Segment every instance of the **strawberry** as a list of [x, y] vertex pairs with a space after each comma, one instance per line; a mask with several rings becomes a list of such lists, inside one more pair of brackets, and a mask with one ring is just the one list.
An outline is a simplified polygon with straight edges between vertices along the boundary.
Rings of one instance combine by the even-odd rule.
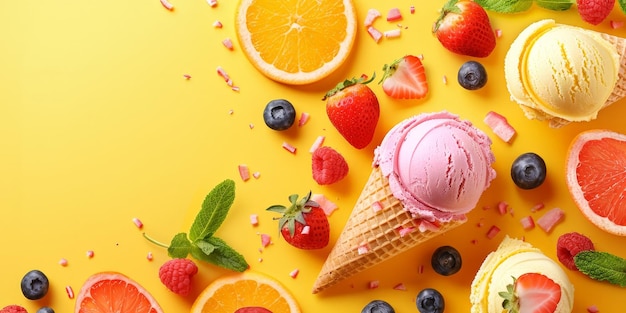
[[171, 291], [177, 294], [184, 296], [188, 295], [191, 289], [191, 279], [198, 272], [198, 268], [194, 262], [188, 259], [182, 258], [176, 258], [168, 261], [161, 266], [159, 270], [159, 277], [162, 283]]
[[576, 1], [579, 14], [581, 16], [582, 20], [593, 25], [598, 25], [609, 15], [613, 8], [616, 0], [578, 0]]
[[5, 307], [0, 310], [0, 313], [27, 313], [27, 310], [24, 308], [18, 305], [10, 305]]
[[440, 16], [434, 25], [433, 31], [438, 39], [445, 48], [452, 52], [463, 55], [475, 57], [487, 57], [494, 49], [496, 44], [495, 37], [495, 33], [491, 26], [487, 13], [480, 5], [472, 1], [466, 0], [450, 0], [443, 6]]
[[288, 208], [282, 205], [275, 205], [271, 206], [266, 210], [284, 214], [279, 219], [279, 229], [285, 240], [294, 247], [307, 250], [324, 248], [328, 245], [330, 233], [328, 219], [323, 209], [315, 202], [310, 200], [311, 192], [299, 200], [297, 193], [289, 196], [291, 204]]
[[372, 81], [375, 77], [375, 75], [368, 81], [366, 76], [343, 81], [325, 95], [322, 100], [327, 100], [326, 108], [327, 114], [332, 124], [345, 139], [354, 147], [358, 149], [364, 148], [372, 141], [379, 117], [380, 113], [379, 103], [375, 94], [366, 84]]
[[412, 55], [408, 55], [391, 63], [393, 64], [383, 66], [384, 75], [381, 80], [383, 91], [389, 96], [396, 99], [419, 99], [425, 97], [428, 91], [428, 86], [426, 78], [424, 66], [418, 57]]
[[512, 313], [554, 313], [561, 298], [561, 287], [551, 279], [543, 274], [535, 273], [524, 273], [516, 279], [514, 277], [514, 283], [507, 286], [507, 291], [498, 294], [505, 299], [502, 304], [504, 309]]
[[332, 184], [342, 179], [347, 175], [349, 170], [348, 165], [342, 155], [332, 148], [323, 146], [315, 150], [312, 156], [312, 172], [314, 180], [321, 185], [327, 185]]

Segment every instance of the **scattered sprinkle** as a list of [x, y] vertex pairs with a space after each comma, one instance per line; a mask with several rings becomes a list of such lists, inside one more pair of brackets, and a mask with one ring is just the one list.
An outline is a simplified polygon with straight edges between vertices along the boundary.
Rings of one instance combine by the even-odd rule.
[[266, 234], [262, 234], [260, 235], [261, 239], [261, 243], [264, 248], [271, 244], [271, 239], [270, 235]]
[[448, 82], [447, 77], [446, 75], [443, 75], [442, 80], [443, 84], [446, 85], [447, 85]]
[[494, 225], [492, 226], [491, 226], [486, 235], [487, 238], [490, 239], [494, 238], [500, 231], [500, 228]]
[[252, 175], [255, 179], [259, 179], [261, 174], [259, 173], [261, 172], [255, 171]]
[[310, 114], [306, 112], [302, 112], [300, 118], [298, 122], [298, 126], [301, 127], [309, 120], [310, 116]]
[[256, 226], [259, 224], [258, 215], [256, 214], [251, 214], [250, 217], [250, 221], [251, 225]]
[[504, 201], [500, 201], [497, 206], [499, 214], [501, 215], [505, 215], [508, 211], [509, 208], [507, 203]]
[[412, 5], [410, 7], [410, 13], [413, 14], [415, 13], [415, 7], [416, 6]]
[[58, 263], [62, 266], [65, 267], [68, 265], [68, 260], [64, 258], [61, 258]]
[[141, 229], [143, 228], [143, 224], [139, 218], [136, 218], [136, 217], [132, 219], [133, 222], [137, 228]]
[[534, 212], [532, 213], [542, 210], [545, 206], [545, 204], [543, 203], [539, 203], [535, 205], [531, 208], [531, 212]]
[[95, 254], [93, 250], [89, 250], [85, 252], [87, 253], [86, 254], [87, 258], [91, 258], [90, 259], [94, 257]]
[[613, 29], [618, 29], [623, 27], [624, 26], [624, 22], [622, 21], [617, 21], [611, 20], [610, 23], [610, 27]]
[[592, 305], [587, 307], [587, 312], [590, 313], [599, 313], [600, 311], [596, 305]]
[[368, 289], [375, 289], [379, 287], [379, 281], [377, 280], [373, 280], [368, 283]]
[[496, 28], [495, 33], [496, 38], [501, 38], [502, 34], [502, 30], [501, 29], [497, 29]]
[[187, 74], [184, 74], [183, 77], [187, 80], [191, 79], [191, 75]]
[[378, 18], [382, 16], [382, 15], [379, 10], [373, 9], [369, 9], [366, 16], [364, 20], [364, 25], [365, 27], [369, 27], [373, 25], [374, 21]]
[[547, 233], [550, 233], [557, 224], [563, 220], [564, 216], [564, 211], [559, 208], [553, 208], [547, 212], [537, 220], [537, 225]]
[[252, 123], [249, 124], [249, 129], [254, 129], [255, 125]]
[[400, 11], [399, 8], [394, 8], [390, 9], [387, 15], [387, 21], [391, 22], [396, 21], [402, 20], [402, 16]]
[[535, 223], [533, 217], [529, 215], [530, 216], [526, 216], [520, 219], [520, 223], [521, 223], [524, 230], [529, 230], [535, 228]]
[[399, 29], [395, 29], [393, 30], [385, 31], [384, 34], [385, 37], [388, 38], [399, 38], [401, 35], [401, 30]]
[[217, 28], [222, 28], [223, 26], [223, 24], [218, 20], [216, 20], [213, 24], [214, 27]]
[[153, 256], [152, 252], [148, 252], [146, 258], [148, 261], [152, 261], [153, 260]]
[[363, 243], [361, 243], [357, 248], [358, 255], [362, 255], [367, 253], [371, 250], [366, 242]]
[[418, 56], [417, 54], [418, 60], [419, 58], [422, 62], [424, 59], [424, 55], [423, 54], [419, 54]]
[[173, 3], [172, 5], [168, 0], [160, 0], [160, 1], [163, 6], [164, 7], [169, 10], [170, 10], [170, 11], [174, 9]]
[[295, 154], [297, 149], [293, 146], [290, 144], [286, 142], [283, 142], [282, 147], [286, 150], [293, 154]]
[[249, 168], [246, 164], [239, 164], [238, 167], [239, 174], [241, 178], [244, 182], [249, 180], [250, 179], [250, 175]]
[[263, 262], [263, 258], [258, 258], [258, 261], [259, 263]]
[[230, 89], [236, 92], [239, 92], [240, 91], [240, 87], [238, 86], [234, 86]]
[[475, 239], [473, 239], [469, 242], [471, 242], [471, 244], [476, 245], [478, 241]]
[[234, 114], [234, 110], [232, 109], [231, 108], [228, 112], [229, 116], [230, 115]]
[[418, 272], [419, 274], [423, 274], [424, 272], [424, 265], [420, 265], [418, 268]]
[[312, 145], [309, 150], [310, 153], [313, 153], [315, 150], [323, 145], [325, 138], [325, 136], [318, 136], [315, 141]]
[[320, 205], [326, 216], [331, 216], [334, 211], [338, 209], [337, 205], [322, 194], [312, 194], [311, 196], [311, 200], [314, 201]]
[[65, 287], [66, 293], [69, 299], [74, 299], [74, 293], [72, 287], [68, 285], [68, 286]]
[[289, 274], [290, 277], [295, 279], [298, 275], [299, 273], [299, 269], [296, 269], [292, 270]]
[[499, 138], [508, 143], [516, 133], [515, 129], [510, 125], [505, 117], [495, 112], [491, 111], [488, 112], [483, 121]]
[[217, 72], [220, 77], [222, 77], [227, 83], [230, 79], [230, 78], [226, 71], [220, 66], [217, 67]]
[[306, 225], [302, 228], [301, 233], [303, 235], [308, 235], [310, 232], [310, 226], [308, 225]]
[[395, 290], [405, 291], [407, 290], [405, 285], [403, 283], [399, 283], [397, 284], [392, 288]]
[[383, 36], [383, 34], [378, 30], [372, 26], [367, 27], [367, 31], [371, 38], [373, 38], [376, 43], [378, 43], [381, 39]]
[[229, 38], [227, 38], [223, 40], [222, 43], [226, 48], [232, 51], [233, 49], [234, 51], [234, 46], [232, 40]]
[[403, 227], [401, 228], [400, 228], [398, 232], [399, 232], [400, 237], [403, 237], [413, 232], [416, 229], [413, 227]]
[[374, 204], [373, 202], [371, 207], [374, 212], [374, 213], [378, 213], [378, 212], [382, 211], [383, 207], [380, 201], [375, 201]]
[[218, 2], [217, 0], [207, 0], [207, 3], [212, 7], [213, 7], [217, 6]]

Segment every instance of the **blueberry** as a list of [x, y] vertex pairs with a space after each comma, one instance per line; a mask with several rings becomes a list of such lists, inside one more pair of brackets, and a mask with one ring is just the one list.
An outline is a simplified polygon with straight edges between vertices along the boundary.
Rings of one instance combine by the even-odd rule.
[[440, 313], [444, 312], [445, 304], [444, 299], [440, 292], [434, 289], [430, 288], [426, 288], [419, 292], [417, 296], [416, 301], [417, 308], [420, 313]]
[[263, 113], [264, 120], [266, 125], [270, 128], [274, 130], [285, 130], [291, 127], [294, 123], [296, 114], [295, 110], [293, 106], [289, 101], [282, 99], [276, 99], [270, 101], [266, 106]]
[[55, 313], [55, 312], [52, 308], [48, 307], [40, 307], [42, 308], [38, 309], [36, 313]]
[[433, 254], [431, 260], [431, 264], [436, 273], [447, 276], [457, 273], [460, 269], [462, 265], [462, 261], [460, 253], [454, 248], [450, 246], [443, 246], [436, 249]]
[[395, 313], [395, 311], [391, 306], [391, 305], [384, 301], [380, 300], [374, 300], [369, 303], [362, 309], [361, 313]]
[[513, 181], [519, 188], [526, 189], [532, 189], [541, 185], [545, 180], [547, 171], [545, 162], [538, 154], [530, 152], [522, 154], [516, 158], [511, 167], [511, 176]]
[[32, 270], [27, 273], [23, 276], [21, 283], [21, 289], [23, 294], [27, 299], [34, 300], [41, 299], [48, 293], [49, 283], [48, 279], [44, 273], [38, 270]]
[[487, 73], [483, 65], [475, 61], [468, 61], [461, 66], [458, 72], [458, 76], [457, 76], [459, 84], [464, 88], [468, 90], [476, 90], [482, 88], [487, 82]]

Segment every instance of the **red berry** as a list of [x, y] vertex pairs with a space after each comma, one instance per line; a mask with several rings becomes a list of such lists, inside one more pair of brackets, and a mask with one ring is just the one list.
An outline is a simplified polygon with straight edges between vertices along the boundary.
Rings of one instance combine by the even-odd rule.
[[574, 259], [575, 255], [582, 251], [593, 250], [595, 249], [593, 243], [590, 239], [583, 235], [579, 233], [575, 232], [572, 232], [561, 235], [558, 239], [557, 244], [557, 256], [560, 262], [570, 270], [578, 270], [575, 264]]
[[188, 259], [182, 258], [177, 258], [168, 261], [161, 266], [159, 270], [159, 277], [162, 283], [171, 291], [177, 294], [184, 296], [188, 295], [191, 289], [191, 278], [198, 272], [198, 268], [194, 262]]
[[10, 305], [5, 307], [0, 310], [0, 313], [28, 313], [26, 309], [18, 305]]
[[577, 5], [578, 11], [581, 17], [584, 21], [589, 23], [593, 25], [598, 25], [609, 15], [613, 8], [616, 0], [577, 0]]
[[344, 178], [348, 173], [348, 165], [342, 155], [335, 150], [329, 147], [324, 146], [315, 150], [312, 156], [312, 172], [314, 180], [321, 185], [327, 185], [332, 184]]

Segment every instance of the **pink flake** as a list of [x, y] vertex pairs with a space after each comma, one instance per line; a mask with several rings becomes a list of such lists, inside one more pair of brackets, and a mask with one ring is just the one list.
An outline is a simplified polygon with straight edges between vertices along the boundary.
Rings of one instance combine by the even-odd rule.
[[254, 128], [254, 124], [252, 123], [250, 123], [249, 126], [250, 129], [253, 129]]
[[420, 265], [418, 268], [418, 272], [419, 274], [423, 274], [424, 270], [424, 265]]
[[207, 3], [212, 7], [213, 7], [217, 6], [218, 2], [217, 0], [207, 0]]
[[311, 196], [311, 200], [319, 204], [322, 209], [326, 215], [326, 216], [330, 216], [334, 211], [338, 209], [338, 207], [335, 203], [331, 201], [322, 194], [312, 194]]
[[229, 78], [230, 79], [226, 80], [226, 82], [229, 87], [233, 87], [234, 86], [234, 82]]
[[298, 126], [301, 127], [309, 120], [310, 116], [310, 114], [306, 112], [302, 112], [300, 118], [298, 122]]
[[531, 212], [533, 212], [533, 213], [541, 210], [545, 207], [544, 203], [539, 203], [535, 205], [531, 208]]
[[494, 225], [488, 230], [488, 231], [486, 235], [487, 238], [490, 239], [494, 238], [500, 231], [500, 228]]
[[418, 228], [420, 232], [430, 231], [435, 232], [439, 231], [439, 227], [438, 225], [423, 219], [421, 219]]
[[148, 252], [146, 258], [148, 261], [152, 261], [153, 260], [153, 256], [152, 252]]
[[250, 174], [248, 166], [245, 164], [239, 164], [238, 167], [239, 174], [242, 180], [244, 181], [248, 181], [250, 178]]
[[401, 36], [401, 30], [399, 29], [395, 29], [393, 30], [385, 31], [384, 34], [385, 37], [388, 38], [397, 38]]
[[403, 291], [407, 290], [405, 285], [403, 283], [400, 283], [396, 284], [393, 288], [394, 290], [398, 290]]
[[370, 250], [369, 245], [365, 242], [363, 243], [362, 243], [357, 247], [357, 251], [358, 255], [362, 255], [367, 253], [371, 251]]
[[257, 171], [252, 174], [252, 175], [255, 179], [259, 179], [260, 175], [261, 175], [260, 172]]
[[94, 256], [94, 252], [93, 250], [90, 250], [86, 251], [86, 254], [87, 258], [93, 258]]
[[550, 233], [557, 224], [563, 220], [564, 216], [564, 211], [559, 208], [553, 208], [547, 212], [537, 220], [538, 226], [546, 232]]
[[416, 6], [412, 5], [410, 7], [410, 13], [413, 14], [415, 13], [415, 7]]
[[531, 215], [527, 216], [526, 216], [521, 219], [520, 218], [520, 223], [521, 223], [524, 230], [529, 230], [534, 228], [535, 226], [534, 220]]
[[495, 112], [491, 111], [487, 113], [483, 121], [486, 125], [492, 129], [492, 130], [499, 138], [508, 143], [516, 133], [515, 129], [510, 125], [505, 117]]
[[293, 154], [295, 154], [297, 149], [293, 146], [290, 144], [286, 142], [283, 142], [282, 147], [286, 150]]
[[383, 36], [383, 34], [378, 30], [372, 26], [367, 27], [367, 31], [371, 38], [373, 38], [376, 43], [378, 43], [381, 39]]
[[184, 74], [183, 77], [187, 80], [191, 79], [191, 75], [187, 74]]
[[325, 136], [318, 136], [315, 141], [312, 145], [309, 150], [310, 153], [313, 153], [315, 150], [323, 145], [325, 138]]
[[256, 226], [259, 224], [258, 215], [256, 214], [251, 214], [250, 217], [250, 221], [251, 225]]
[[64, 258], [61, 258], [59, 261], [59, 265], [64, 266], [62, 267], [66, 267], [68, 264], [68, 260]]
[[590, 313], [599, 313], [600, 311], [596, 305], [592, 305], [587, 307], [587, 312]]
[[65, 290], [67, 295], [69, 299], [74, 299], [74, 292], [71, 286], [69, 286], [69, 285], [65, 287]]
[[375, 289], [379, 287], [379, 281], [377, 280], [373, 280], [368, 283], [368, 289]]
[[389, 10], [387, 17], [387, 21], [391, 22], [396, 21], [402, 20], [402, 16], [400, 11], [399, 8], [393, 8]]
[[230, 79], [230, 78], [228, 74], [226, 72], [222, 67], [218, 66], [217, 68], [217, 72], [220, 77], [222, 77], [227, 83]]
[[444, 85], [447, 85], [448, 82], [447, 77], [445, 74], [442, 78], [442, 81]]
[[476, 239], [472, 239], [470, 242], [475, 245], [475, 243], [476, 245], [478, 241]]
[[616, 29], [621, 28], [624, 26], [624, 22], [622, 21], [617, 21], [611, 20], [610, 22], [610, 26], [612, 29]]
[[383, 208], [382, 204], [378, 201], [375, 201], [371, 206], [374, 213], [376, 213], [380, 212]]
[[239, 92], [240, 91], [240, 87], [236, 86], [234, 86], [230, 89], [236, 92]]
[[132, 219], [133, 222], [137, 228], [142, 229], [143, 227], [143, 223], [139, 219], [135, 217], [135, 218]]
[[508, 204], [504, 201], [500, 201], [497, 206], [499, 214], [502, 215], [506, 214], [508, 210]]
[[400, 228], [398, 232], [399, 232], [400, 237], [403, 237], [413, 232], [416, 229], [413, 227], [403, 227], [401, 228]]
[[501, 29], [497, 29], [496, 28], [495, 33], [496, 38], [500, 38], [502, 35], [502, 31]]
[[290, 277], [295, 279], [298, 275], [299, 273], [299, 269], [295, 269], [291, 271], [289, 275]]
[[271, 242], [271, 237], [269, 235], [265, 234], [261, 234], [261, 242], [263, 247], [267, 247]]
[[160, 0], [160, 1], [163, 6], [164, 7], [169, 10], [170, 10], [170, 11], [174, 9], [173, 3], [172, 5], [168, 0]]
[[374, 21], [378, 18], [382, 16], [382, 14], [378, 10], [371, 8], [373, 9], [369, 9], [366, 16], [364, 20], [364, 25], [365, 27], [369, 27], [373, 25]]
[[213, 24], [214, 27], [217, 28], [222, 28], [223, 26], [223, 24], [218, 20], [216, 20]]
[[229, 38], [227, 38], [223, 40], [222, 43], [226, 48], [232, 51], [234, 48], [234, 46], [232, 40]]

